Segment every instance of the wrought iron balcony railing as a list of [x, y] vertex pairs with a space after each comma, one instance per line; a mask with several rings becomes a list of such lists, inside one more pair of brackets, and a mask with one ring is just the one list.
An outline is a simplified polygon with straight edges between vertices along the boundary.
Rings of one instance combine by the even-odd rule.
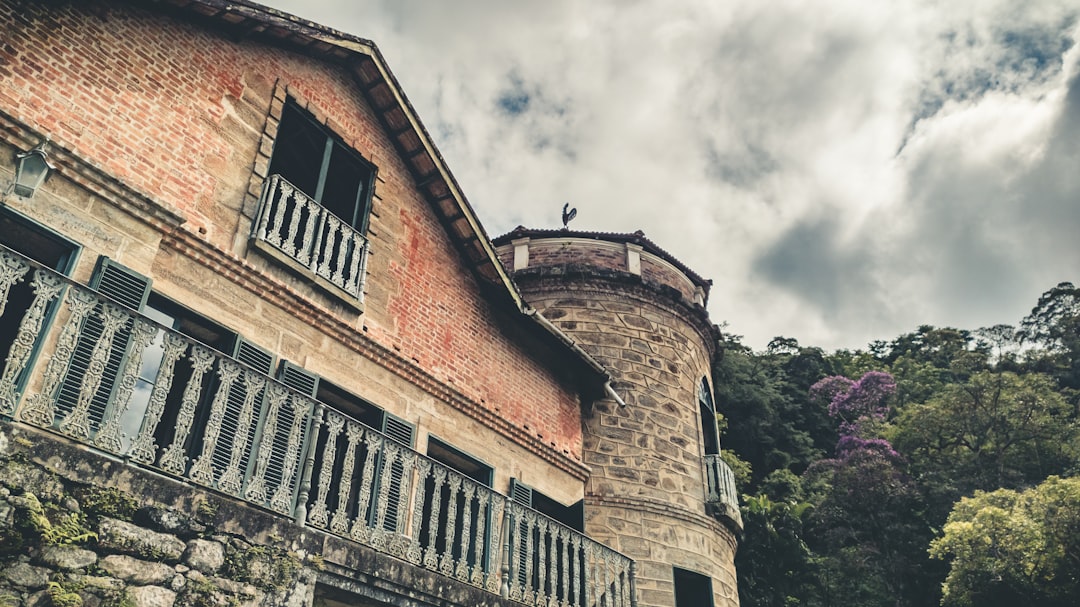
[[[719, 454], [707, 454], [704, 461], [706, 470], [707, 482], [707, 490], [706, 503], [710, 506], [720, 506], [721, 513], [734, 513], [728, 516], [739, 517], [739, 500], [733, 472], [728, 465], [724, 462]], [[741, 525], [741, 518], [738, 523]]]
[[[37, 426], [126, 459], [130, 463], [192, 482], [398, 557], [423, 568], [529, 605], [569, 607], [632, 607], [633, 563], [629, 558], [419, 453], [381, 433], [245, 364], [191, 339], [18, 254], [0, 247], [0, 336], [10, 336], [0, 346], [0, 354], [7, 351], [0, 377], [0, 416]], [[15, 284], [29, 284], [17, 298], [9, 297]]]
[[362, 299], [366, 273], [365, 268], [368, 252], [368, 241], [362, 234], [319, 204], [276, 173], [267, 179], [260, 202], [260, 210], [255, 222], [254, 239], [266, 243], [299, 265], [358, 299]]

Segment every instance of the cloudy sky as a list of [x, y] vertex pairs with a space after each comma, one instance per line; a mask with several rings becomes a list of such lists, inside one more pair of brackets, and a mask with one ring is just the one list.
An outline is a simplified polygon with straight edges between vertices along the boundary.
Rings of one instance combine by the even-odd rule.
[[578, 207], [575, 229], [631, 232], [638, 229], [713, 282], [710, 315], [757, 350], [778, 334], [828, 348], [858, 348], [926, 324], [970, 328], [1020, 321], [1044, 291], [1061, 281], [1080, 279], [1080, 0], [818, 0], [462, 1], [270, 0], [272, 6], [377, 42], [492, 237], [518, 226], [556, 228], [564, 201]]

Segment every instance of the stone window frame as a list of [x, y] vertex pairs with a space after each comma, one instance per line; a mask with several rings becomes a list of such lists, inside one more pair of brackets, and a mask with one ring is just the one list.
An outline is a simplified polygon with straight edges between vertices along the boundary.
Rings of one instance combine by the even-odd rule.
[[[713, 593], [713, 585], [711, 577], [702, 573], [673, 565], [672, 572], [672, 577], [675, 602], [675, 607], [712, 607], [715, 603]], [[684, 601], [679, 601], [680, 594], [684, 596]], [[686, 597], [687, 593], [693, 596]]]
[[381, 179], [378, 172], [378, 166], [370, 154], [364, 154], [355, 140], [346, 139], [339, 126], [318, 105], [312, 102], [297, 88], [279, 80], [274, 86], [249, 181], [241, 214], [248, 221], [246, 232], [242, 226], [238, 237], [243, 238], [247, 234], [247, 255], [256, 250], [277, 265], [305, 278], [322, 293], [330, 296], [357, 314], [364, 313], [364, 281], [366, 277], [367, 267], [362, 268], [361, 287], [356, 295], [349, 293], [322, 277], [260, 242], [255, 237], [264, 191], [271, 178], [270, 167], [285, 106], [290, 103], [308, 114], [315, 124], [370, 166], [371, 174], [367, 190], [361, 232], [366, 240], [370, 237], [370, 219], [374, 214], [374, 206], [378, 198], [377, 187]]

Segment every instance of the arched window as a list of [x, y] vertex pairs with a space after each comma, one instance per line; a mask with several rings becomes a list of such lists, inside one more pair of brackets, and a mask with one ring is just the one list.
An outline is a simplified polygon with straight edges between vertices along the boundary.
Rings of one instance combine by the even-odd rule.
[[698, 395], [704, 451], [706, 455], [716, 455], [720, 453], [720, 444], [716, 418], [716, 411], [711, 389], [706, 378], [703, 377], [699, 386]]

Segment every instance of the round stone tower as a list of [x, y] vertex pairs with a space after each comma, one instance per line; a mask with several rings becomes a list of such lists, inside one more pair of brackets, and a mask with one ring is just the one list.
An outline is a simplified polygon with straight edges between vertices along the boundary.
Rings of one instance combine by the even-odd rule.
[[734, 558], [741, 522], [731, 471], [720, 461], [711, 373], [719, 332], [704, 310], [711, 284], [638, 232], [625, 234], [518, 228], [494, 241], [501, 259], [529, 303], [608, 369], [615, 396], [596, 401], [584, 415], [584, 457], [592, 472], [585, 491], [585, 530], [587, 534], [636, 560], [636, 594], [641, 607], [681, 607], [734, 606], [738, 604]]

